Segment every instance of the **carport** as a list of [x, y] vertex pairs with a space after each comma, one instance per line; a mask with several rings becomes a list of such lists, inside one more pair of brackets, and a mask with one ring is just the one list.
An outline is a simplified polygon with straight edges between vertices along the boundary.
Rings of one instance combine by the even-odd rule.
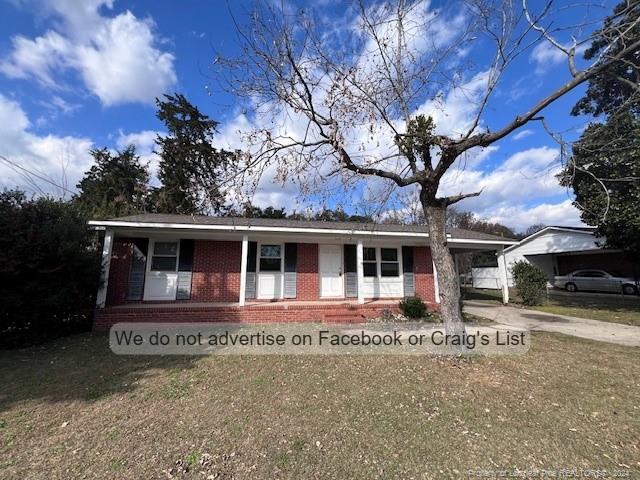
[[518, 242], [515, 240], [506, 239], [496, 236], [496, 243], [490, 243], [486, 240], [475, 240], [465, 239], [464, 241], [456, 239], [452, 239], [448, 241], [449, 250], [453, 256], [459, 285], [460, 287], [460, 274], [459, 259], [462, 254], [486, 252], [491, 252], [496, 255], [498, 267], [498, 281], [499, 287], [502, 291], [503, 303], [509, 303], [509, 290], [508, 269], [505, 254], [506, 250], [505, 246], [515, 246]]

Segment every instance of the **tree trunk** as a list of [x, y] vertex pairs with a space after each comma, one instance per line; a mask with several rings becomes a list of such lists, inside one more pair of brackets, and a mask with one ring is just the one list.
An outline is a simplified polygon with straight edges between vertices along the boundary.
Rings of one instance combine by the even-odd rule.
[[446, 207], [421, 195], [421, 200], [428, 226], [432, 257], [436, 268], [439, 287], [441, 314], [445, 325], [445, 329], [448, 334], [463, 334], [465, 330], [462, 315], [460, 297], [460, 289], [453, 258], [448, 248], [447, 243], [445, 226], [446, 218]]

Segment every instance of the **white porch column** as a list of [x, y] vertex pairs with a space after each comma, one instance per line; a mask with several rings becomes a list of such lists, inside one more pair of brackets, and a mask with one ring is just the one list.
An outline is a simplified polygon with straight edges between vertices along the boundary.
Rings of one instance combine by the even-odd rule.
[[433, 276], [434, 286], [434, 294], [436, 303], [440, 303], [441, 299], [440, 300], [439, 286], [437, 270], [435, 264], [432, 259]]
[[248, 247], [248, 235], [243, 235], [242, 239], [241, 258], [240, 286], [239, 301], [239, 306], [245, 306], [246, 284], [247, 265]]
[[101, 282], [98, 289], [96, 300], [96, 308], [104, 308], [106, 303], [107, 290], [111, 256], [112, 254], [113, 241], [114, 235], [113, 230], [107, 229], [105, 233], [102, 253], [101, 270]]
[[500, 246], [497, 250], [497, 258], [500, 278], [502, 290], [503, 299], [503, 303], [505, 304], [509, 303], [509, 292], [508, 283], [507, 268], [506, 261], [504, 253], [504, 247]]
[[358, 304], [364, 304], [364, 284], [363, 261], [363, 245], [362, 240], [358, 240], [356, 248], [357, 266], [357, 284]]

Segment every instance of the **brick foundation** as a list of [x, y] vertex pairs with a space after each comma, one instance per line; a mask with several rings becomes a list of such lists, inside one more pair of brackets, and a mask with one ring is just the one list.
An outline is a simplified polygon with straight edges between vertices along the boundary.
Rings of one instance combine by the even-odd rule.
[[366, 319], [379, 316], [386, 310], [398, 313], [398, 301], [388, 302], [371, 305], [340, 304], [322, 305], [249, 305], [244, 307], [234, 306], [223, 307], [209, 306], [191, 306], [162, 308], [161, 306], [145, 308], [119, 307], [97, 310], [95, 314], [94, 331], [106, 331], [114, 324], [122, 322], [192, 323], [207, 322], [275, 323], [286, 322], [323, 322], [332, 323], [360, 322]]

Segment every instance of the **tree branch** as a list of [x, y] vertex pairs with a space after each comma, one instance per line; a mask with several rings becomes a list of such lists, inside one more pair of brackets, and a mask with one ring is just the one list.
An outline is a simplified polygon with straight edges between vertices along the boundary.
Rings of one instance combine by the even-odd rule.
[[483, 189], [480, 189], [482, 190], [476, 192], [464, 194], [460, 194], [452, 196], [448, 196], [441, 199], [445, 204], [445, 205], [449, 206], [461, 201], [467, 198], [477, 197], [478, 196], [482, 193]]

